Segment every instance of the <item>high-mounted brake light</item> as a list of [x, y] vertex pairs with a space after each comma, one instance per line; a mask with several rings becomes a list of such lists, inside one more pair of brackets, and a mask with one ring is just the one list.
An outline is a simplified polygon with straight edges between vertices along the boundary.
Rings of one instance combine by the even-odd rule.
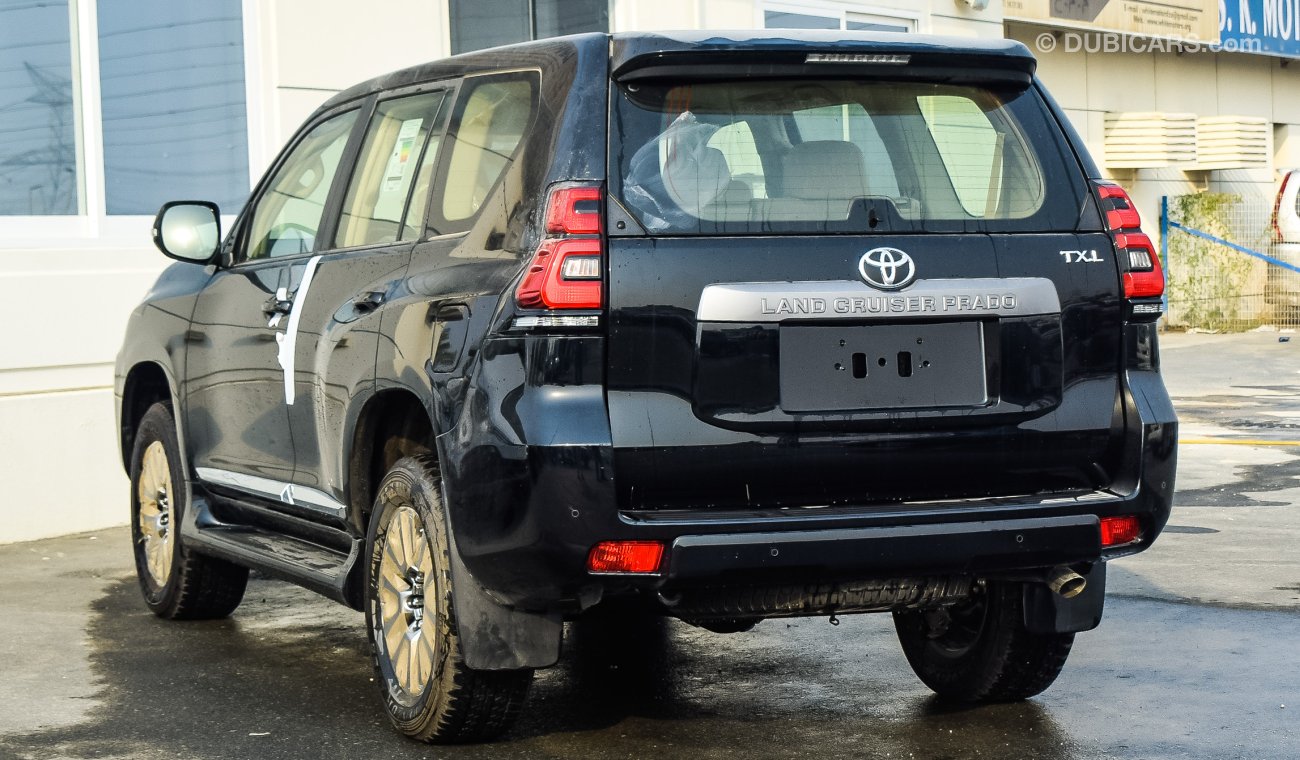
[[[562, 185], [553, 189], [549, 195], [544, 218], [545, 236], [539, 245], [516, 291], [516, 301], [520, 307], [531, 309], [600, 309], [603, 304], [604, 245], [601, 206], [603, 191], [598, 185]], [[530, 326], [555, 325], [554, 320], [527, 321]]]
[[[1160, 260], [1150, 239], [1141, 229], [1140, 216], [1130, 196], [1120, 185], [1108, 182], [1096, 182], [1095, 186], [1099, 203], [1106, 220], [1107, 228], [1113, 239], [1123, 272], [1124, 297], [1128, 299], [1159, 299], [1164, 294], [1165, 282]], [[1162, 310], [1159, 304], [1143, 303], [1133, 305], [1132, 314], [1144, 317], [1159, 316]]]
[[1136, 516], [1128, 515], [1126, 516], [1103, 517], [1100, 521], [1101, 543], [1103, 548], [1125, 545], [1135, 542], [1140, 539], [1141, 533], [1140, 522]]
[[618, 573], [651, 574], [659, 570], [664, 551], [664, 545], [657, 541], [603, 541], [594, 546], [588, 555], [587, 566], [589, 572], [599, 574]]

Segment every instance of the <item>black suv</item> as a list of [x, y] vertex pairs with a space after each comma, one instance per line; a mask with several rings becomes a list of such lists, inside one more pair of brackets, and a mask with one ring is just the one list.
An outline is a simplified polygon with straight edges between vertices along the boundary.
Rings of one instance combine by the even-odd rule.
[[1024, 699], [1043, 690], [1058, 676], [1076, 633], [1096, 627], [1103, 611], [1106, 560], [1146, 549], [1165, 526], [1174, 486], [1177, 423], [1159, 373], [1156, 332], [1164, 283], [1158, 259], [1124, 190], [1103, 180], [1020, 44], [904, 35], [776, 32], [578, 35], [454, 57], [369, 80], [330, 99], [299, 130], [222, 239], [216, 207], [193, 201], [166, 204], [155, 221], [154, 242], [175, 259], [134, 314], [116, 372], [122, 449], [130, 477], [135, 558], [146, 603], [163, 618], [223, 617], [239, 605], [249, 567], [291, 581], [365, 612], [385, 708], [400, 731], [430, 741], [480, 740], [502, 732], [519, 709], [534, 670], [558, 661], [564, 622], [612, 608], [662, 614], [719, 632], [746, 631], [764, 618], [892, 611], [906, 659], [938, 694], [964, 701]]

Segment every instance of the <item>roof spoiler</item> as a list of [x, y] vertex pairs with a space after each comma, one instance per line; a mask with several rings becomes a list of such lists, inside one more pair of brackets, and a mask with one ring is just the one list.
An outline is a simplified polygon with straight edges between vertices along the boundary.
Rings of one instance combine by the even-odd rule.
[[956, 84], [1000, 85], [1021, 88], [1028, 87], [1033, 81], [1035, 62], [1032, 58], [955, 53], [821, 50], [748, 50], [734, 52], [664, 51], [642, 54], [622, 62], [610, 75], [615, 81], [626, 83], [660, 80], [672, 81], [745, 78], [836, 78], [918, 80]]

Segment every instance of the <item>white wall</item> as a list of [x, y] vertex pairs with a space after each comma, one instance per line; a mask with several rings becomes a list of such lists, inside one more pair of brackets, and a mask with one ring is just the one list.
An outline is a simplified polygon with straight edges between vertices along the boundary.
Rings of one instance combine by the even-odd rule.
[[[149, 243], [149, 217], [88, 217], [37, 221], [33, 225], [0, 218], [0, 289], [8, 298], [9, 321], [0, 354], [0, 543], [35, 539], [126, 523], [128, 486], [118, 455], [113, 406], [113, 364], [128, 316], [168, 261]], [[313, 109], [335, 92], [373, 76], [444, 56], [448, 50], [446, 4], [430, 0], [370, 0], [363, 7], [345, 0], [246, 0], [244, 7], [249, 100], [251, 182], [256, 180], [287, 138]]]

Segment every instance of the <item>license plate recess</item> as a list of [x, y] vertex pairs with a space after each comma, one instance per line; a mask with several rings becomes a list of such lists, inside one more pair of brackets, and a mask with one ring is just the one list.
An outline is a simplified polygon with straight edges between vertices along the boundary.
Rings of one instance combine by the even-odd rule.
[[978, 321], [858, 325], [783, 325], [780, 329], [780, 405], [786, 412], [809, 412], [906, 409], [983, 406], [988, 402], [983, 325]]

